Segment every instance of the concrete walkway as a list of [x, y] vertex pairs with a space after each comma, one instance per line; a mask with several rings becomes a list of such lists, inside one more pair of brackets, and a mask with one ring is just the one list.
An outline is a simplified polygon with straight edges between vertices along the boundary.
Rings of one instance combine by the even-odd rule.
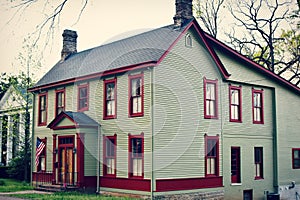
[[24, 191], [10, 192], [0, 192], [0, 200], [21, 200], [24, 198], [14, 197], [10, 197], [7, 195], [16, 194], [52, 194], [52, 192], [48, 192], [33, 190], [28, 190]]

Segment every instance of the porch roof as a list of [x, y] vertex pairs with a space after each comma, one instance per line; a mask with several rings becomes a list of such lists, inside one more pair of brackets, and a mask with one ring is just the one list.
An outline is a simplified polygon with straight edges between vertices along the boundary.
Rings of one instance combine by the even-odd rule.
[[55, 118], [49, 123], [47, 127], [51, 129], [56, 129], [61, 121], [66, 118], [73, 122], [76, 127], [85, 126], [95, 127], [96, 126], [100, 126], [100, 124], [98, 123], [93, 119], [84, 113], [80, 112], [64, 111], [63, 111]]

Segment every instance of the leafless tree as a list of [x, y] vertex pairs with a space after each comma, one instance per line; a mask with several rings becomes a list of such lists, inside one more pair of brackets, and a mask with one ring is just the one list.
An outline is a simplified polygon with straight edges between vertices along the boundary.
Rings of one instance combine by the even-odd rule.
[[219, 26], [221, 20], [220, 19], [219, 17], [220, 11], [225, 0], [211, 0], [207, 1], [199, 0], [194, 0], [194, 8], [196, 15], [196, 17], [200, 19], [200, 23], [203, 24], [206, 29], [212, 36], [216, 38], [218, 33], [218, 24]]
[[[231, 6], [228, 6], [231, 14], [236, 21], [231, 33], [227, 33], [229, 39], [228, 43], [239, 52], [247, 56], [258, 63], [264, 66], [271, 71], [283, 76], [283, 72], [289, 71], [291, 73], [287, 79], [297, 85], [300, 82], [295, 80], [299, 80], [299, 61], [299, 51], [286, 48], [285, 50], [279, 49], [282, 44], [291, 38], [284, 38], [280, 34], [281, 25], [285, 20], [289, 20], [291, 13], [287, 6], [293, 3], [291, 0], [287, 0], [283, 2], [279, 2], [279, 0], [239, 0], [230, 2]], [[300, 48], [296, 44], [295, 49]], [[286, 53], [278, 53], [283, 50]], [[293, 32], [298, 35], [300, 32]], [[240, 31], [236, 30], [243, 30], [241, 35]], [[297, 39], [296, 35], [293, 40]], [[290, 30], [294, 30], [291, 26]]]

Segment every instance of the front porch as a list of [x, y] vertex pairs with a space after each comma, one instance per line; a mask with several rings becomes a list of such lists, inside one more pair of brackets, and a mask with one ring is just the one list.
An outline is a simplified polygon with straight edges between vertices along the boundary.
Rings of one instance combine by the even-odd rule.
[[32, 183], [36, 190], [47, 191], [53, 192], [66, 191], [75, 191], [80, 189], [80, 183], [76, 180], [78, 180], [78, 173], [76, 172], [69, 173], [65, 174], [61, 174], [61, 177], [57, 180], [62, 180], [60, 181], [56, 181], [55, 174], [51, 171], [42, 171], [40, 172], [33, 172], [32, 175]]

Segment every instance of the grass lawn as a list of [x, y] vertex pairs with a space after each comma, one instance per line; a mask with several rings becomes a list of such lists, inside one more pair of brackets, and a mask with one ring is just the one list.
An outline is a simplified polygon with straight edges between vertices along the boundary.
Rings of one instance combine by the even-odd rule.
[[94, 194], [84, 194], [76, 192], [56, 192], [58, 193], [50, 194], [21, 194], [15, 194], [11, 196], [17, 197], [40, 200], [71, 200], [75, 199], [82, 200], [100, 200], [98, 199], [105, 200], [132, 200], [134, 199], [123, 197], [115, 197], [101, 196]]
[[[75, 199], [82, 200], [97, 200], [101, 199], [106, 200], [134, 200], [133, 198], [121, 197], [115, 197], [101, 196], [94, 194], [85, 194], [77, 192], [56, 192], [58, 193], [48, 194], [12, 194], [8, 195], [11, 196], [29, 199], [44, 200], [71, 200]], [[3, 192], [15, 192], [19, 191], [32, 190], [34, 189], [31, 185], [30, 183], [21, 182], [16, 180], [8, 179], [0, 179], [0, 193]]]
[[0, 179], [0, 192], [12, 192], [28, 190], [32, 190], [33, 188], [30, 183], [21, 182], [16, 180], [10, 179]]

